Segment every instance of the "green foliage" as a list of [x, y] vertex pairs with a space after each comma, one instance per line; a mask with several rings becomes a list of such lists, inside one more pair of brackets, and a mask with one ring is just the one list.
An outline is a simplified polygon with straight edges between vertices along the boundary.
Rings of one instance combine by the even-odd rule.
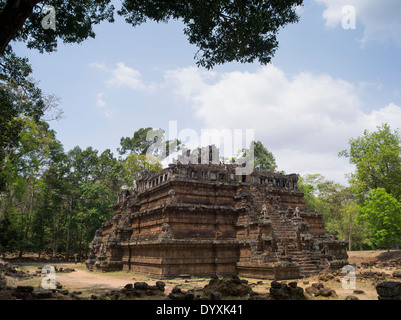
[[277, 35], [279, 29], [287, 24], [298, 22], [298, 17], [295, 11], [296, 6], [302, 5], [303, 0], [245, 1], [228, 1], [224, 0], [206, 1], [188, 1], [140, 0], [124, 0], [122, 8], [117, 12], [125, 17], [127, 22], [136, 27], [149, 19], [159, 22], [166, 22], [171, 19], [182, 20], [186, 27], [184, 31], [190, 43], [196, 45], [199, 49], [196, 55], [198, 65], [208, 68], [231, 61], [238, 61], [244, 63], [252, 62], [257, 59], [262, 64], [269, 63], [278, 46]]
[[[302, 5], [303, 0], [263, 0], [253, 1], [249, 0], [239, 1], [216, 0], [212, 1], [189, 0], [123, 0], [117, 13], [125, 18], [126, 22], [135, 27], [149, 20], [166, 23], [170, 20], [181, 20], [185, 26], [184, 33], [188, 38], [188, 42], [198, 47], [196, 57], [198, 65], [209, 69], [216, 65], [234, 61], [248, 63], [258, 60], [262, 65], [270, 62], [278, 46], [277, 34], [281, 28], [289, 24], [298, 22], [299, 17], [296, 12], [296, 7]], [[88, 38], [95, 38], [93, 27], [103, 21], [114, 22], [114, 7], [109, 0], [96, 0], [70, 1], [55, 0], [28, 2], [34, 7], [30, 10], [23, 1], [14, 3], [10, 0], [0, 2], [0, 28], [4, 30], [4, 35], [0, 40], [0, 53], [10, 40], [22, 41], [27, 43], [28, 48], [34, 48], [43, 53], [55, 51], [60, 40], [64, 43], [79, 43]], [[41, 24], [45, 15], [42, 11], [45, 4], [55, 7], [56, 17], [56, 29], [44, 29]]]
[[328, 230], [338, 235], [339, 238], [349, 241], [349, 250], [359, 248], [363, 248], [370, 244], [369, 240], [367, 236], [367, 229], [365, 225], [357, 222], [357, 216], [360, 209], [359, 205], [357, 204], [355, 200], [345, 200], [339, 209], [339, 218], [331, 220], [328, 226]]
[[277, 167], [276, 163], [275, 158], [271, 152], [266, 149], [260, 141], [255, 141], [257, 142], [253, 142], [254, 146], [254, 156], [255, 162], [254, 164], [256, 169], [260, 170], [264, 170], [274, 172], [276, 171]]
[[401, 140], [397, 131], [393, 132], [386, 123], [381, 126], [377, 127], [377, 131], [371, 133], [365, 130], [363, 136], [349, 141], [350, 146], [349, 150], [343, 150], [339, 155], [349, 158], [350, 163], [356, 166], [356, 172], [350, 175], [350, 182], [356, 195], [357, 195], [362, 202], [369, 191], [378, 188], [384, 188], [387, 193], [391, 194], [400, 200], [401, 194]]
[[[239, 151], [237, 157], [244, 157], [244, 158], [253, 153], [254, 160], [253, 164], [255, 169], [273, 172], [276, 172], [277, 167], [274, 155], [268, 150], [264, 146], [262, 142], [258, 141], [251, 141], [249, 148], [244, 148]], [[253, 146], [253, 151], [252, 149]]]
[[338, 210], [343, 202], [349, 195], [345, 187], [330, 180], [326, 180], [325, 177], [319, 174], [308, 174], [303, 177], [300, 177], [298, 183], [299, 189], [304, 192], [306, 209], [317, 212], [321, 212], [325, 215], [326, 224], [330, 224], [330, 220], [334, 219], [338, 219]]
[[[25, 117], [26, 124], [17, 148], [12, 149], [6, 157], [7, 171], [10, 177], [7, 187], [0, 197], [0, 251], [10, 251], [17, 252], [21, 255], [27, 251], [33, 251], [38, 253], [49, 252], [55, 257], [59, 251], [65, 252], [66, 259], [72, 254], [85, 256], [96, 230], [114, 214], [113, 208], [119, 191], [124, 185], [133, 186], [141, 170], [159, 171], [163, 168], [155, 156], [130, 154], [124, 159], [117, 159], [108, 148], [101, 153], [91, 147], [82, 150], [78, 145], [66, 153], [60, 142], [56, 140], [55, 134], [46, 122], [35, 122]], [[149, 161], [149, 157], [153, 157], [155, 161]], [[138, 132], [145, 132], [141, 128]]]
[[230, 164], [234, 162], [235, 162], [236, 158], [234, 157], [229, 158], [229, 157], [220, 156], [220, 160], [222, 164]]
[[15, 56], [12, 52], [11, 47], [7, 47], [4, 53], [0, 55], [0, 192], [5, 190], [10, 177], [6, 167], [10, 165], [8, 162], [13, 161], [12, 152], [21, 145], [22, 133], [26, 133], [26, 127], [32, 122], [39, 121], [44, 112], [45, 106], [41, 91], [36, 86], [28, 77], [32, 71], [30, 67], [27, 63], [27, 59], [22, 59]]
[[[145, 170], [149, 171], [158, 172], [162, 170], [162, 164], [158, 161], [157, 157], [149, 155], [142, 155], [130, 154], [126, 159], [124, 163], [125, 175], [125, 181], [126, 185], [130, 187], [134, 186], [134, 182], [138, 177], [141, 171]], [[151, 158], [151, 161], [148, 159]]]
[[170, 140], [165, 140], [165, 131], [161, 129], [145, 128], [140, 128], [139, 130], [135, 131], [132, 138], [126, 137], [121, 138], [120, 142], [121, 148], [117, 149], [120, 155], [124, 155], [127, 153], [131, 155], [133, 154], [139, 156], [146, 155], [151, 158], [154, 156], [154, 163], [160, 162], [155, 158], [157, 157], [162, 161], [172, 153], [179, 151], [182, 143], [178, 139]]
[[[343, 150], [339, 155], [349, 158], [350, 163], [355, 165], [355, 172], [351, 174], [349, 180], [352, 191], [358, 200], [359, 210], [357, 217], [358, 222], [357, 227], [366, 231], [367, 239], [372, 244], [376, 246], [383, 246], [387, 247], [392, 244], [400, 241], [401, 233], [400, 234], [401, 206], [400, 202], [401, 196], [401, 139], [397, 131], [392, 131], [389, 125], [383, 123], [375, 132], [364, 131], [364, 136], [349, 140], [349, 150]], [[354, 215], [355, 210], [352, 210]]]
[[312, 211], [316, 212], [319, 211], [319, 206], [317, 198], [315, 194], [316, 190], [316, 186], [315, 186], [311, 183], [315, 182], [311, 179], [311, 175], [308, 175], [304, 177], [299, 177], [298, 182], [298, 189], [304, 193], [305, 205], [306, 209]]
[[389, 248], [393, 244], [400, 243], [401, 235], [401, 203], [383, 188], [376, 188], [378, 189], [371, 190], [368, 195], [363, 206], [360, 210], [357, 218], [360, 223], [366, 223], [368, 229], [371, 242], [377, 246]]
[[325, 177], [319, 174], [309, 174], [299, 178], [298, 185], [299, 189], [304, 192], [305, 204], [307, 210], [323, 213], [326, 227], [326, 230], [342, 240], [349, 240], [349, 249], [360, 247], [367, 243], [366, 230], [362, 225], [356, 223], [355, 219], [359, 209], [351, 188], [343, 186], [330, 180], [326, 180]]
[[140, 128], [139, 130], [135, 131], [132, 138], [126, 137], [121, 138], [120, 142], [121, 148], [117, 149], [122, 156], [127, 153], [132, 154], [142, 155], [146, 155], [147, 151], [156, 141], [152, 140], [146, 140], [148, 132], [153, 129], [149, 127], [147, 128]]
[[21, 234], [19, 229], [13, 218], [13, 213], [9, 210], [3, 217], [0, 221], [0, 251], [1, 253], [9, 251], [13, 251], [16, 250], [18, 243], [21, 239]]
[[[95, 38], [95, 34], [93, 27], [103, 21], [114, 22], [113, 12], [115, 7], [110, 4], [111, 0], [82, 0], [78, 1], [72, 0], [67, 1], [59, 0], [49, 0], [47, 1], [41, 1], [34, 7], [32, 12], [19, 31], [16, 36], [16, 40], [26, 42], [28, 48], [33, 48], [38, 50], [42, 53], [55, 51], [59, 40], [65, 43], [80, 43], [89, 38]], [[46, 14], [41, 12], [44, 5], [49, 5], [54, 7], [56, 12], [56, 26], [55, 30], [42, 28], [42, 21]]]
[[0, 192], [7, 190], [8, 186], [13, 184], [14, 179], [17, 179], [18, 174], [26, 169], [31, 171], [37, 169], [43, 160], [42, 153], [47, 151], [41, 148], [49, 149], [49, 142], [54, 134], [44, 120], [51, 120], [59, 117], [61, 113], [57, 107], [57, 100], [53, 95], [48, 96], [44, 95], [33, 80], [29, 77], [32, 71], [27, 59], [17, 57], [12, 51], [9, 45], [0, 57]]

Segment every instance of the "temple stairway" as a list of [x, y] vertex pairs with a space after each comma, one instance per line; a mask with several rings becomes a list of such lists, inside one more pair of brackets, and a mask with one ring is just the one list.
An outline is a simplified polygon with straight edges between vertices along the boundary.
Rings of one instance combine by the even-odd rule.
[[283, 217], [280, 213], [276, 212], [271, 212], [270, 217], [272, 225], [277, 242], [277, 253], [282, 256], [286, 250], [286, 256], [283, 257], [291, 258], [291, 262], [294, 263], [299, 264], [300, 270], [300, 276], [306, 277], [315, 274], [319, 271], [317, 266], [319, 262], [314, 259], [311, 252], [298, 250], [297, 245], [297, 236], [291, 221], [287, 219], [283, 219]]
[[289, 255], [291, 256], [291, 262], [299, 264], [300, 270], [300, 275], [304, 277], [307, 277], [312, 275], [318, 273], [319, 269], [318, 269], [316, 261], [314, 263], [311, 252], [303, 251], [297, 251], [290, 251]]
[[288, 251], [296, 249], [297, 237], [296, 233], [293, 227], [290, 220], [284, 220], [280, 214], [276, 212], [271, 212], [270, 215], [271, 222], [275, 237], [276, 237], [277, 245], [278, 249], [277, 250], [278, 253], [283, 253], [285, 248], [285, 244], [287, 244], [287, 249]]

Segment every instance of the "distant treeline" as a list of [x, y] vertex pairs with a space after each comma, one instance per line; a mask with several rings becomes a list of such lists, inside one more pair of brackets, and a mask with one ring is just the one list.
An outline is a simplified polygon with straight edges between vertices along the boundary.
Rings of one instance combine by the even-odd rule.
[[156, 171], [161, 170], [161, 164], [146, 161], [146, 151], [153, 142], [145, 140], [147, 133], [152, 128], [142, 128], [135, 132], [132, 138], [122, 138], [117, 157], [108, 149], [101, 153], [91, 147], [83, 150], [78, 146], [67, 152], [63, 151], [63, 146], [56, 138], [55, 132], [51, 130], [46, 122], [25, 118], [26, 123], [17, 146], [9, 149], [3, 160], [1, 169], [0, 218], [0, 253], [10, 252], [17, 253], [22, 256], [24, 252], [36, 252], [39, 258], [44, 251], [55, 258], [61, 251], [67, 259], [77, 257], [85, 257], [96, 230], [107, 220], [113, 216], [112, 206], [116, 203], [119, 190], [124, 187], [132, 187], [139, 172], [144, 169]]

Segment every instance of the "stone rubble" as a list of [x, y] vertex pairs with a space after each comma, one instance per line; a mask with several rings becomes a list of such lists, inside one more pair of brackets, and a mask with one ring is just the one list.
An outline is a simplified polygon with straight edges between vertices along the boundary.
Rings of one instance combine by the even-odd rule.
[[323, 283], [312, 283], [312, 285], [308, 287], [305, 288], [305, 292], [309, 294], [310, 296], [315, 297], [321, 296], [324, 297], [330, 297], [334, 298], [337, 297], [335, 290], [328, 288], [325, 287]]

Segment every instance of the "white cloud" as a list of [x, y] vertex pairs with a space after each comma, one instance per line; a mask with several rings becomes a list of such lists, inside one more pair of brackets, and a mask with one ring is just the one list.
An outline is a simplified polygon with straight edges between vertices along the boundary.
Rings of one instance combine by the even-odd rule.
[[153, 83], [146, 83], [143, 81], [141, 73], [137, 70], [127, 66], [122, 62], [117, 63], [115, 68], [111, 69], [107, 67], [103, 64], [95, 63], [90, 64], [91, 67], [96, 68], [107, 71], [110, 75], [110, 78], [106, 81], [106, 85], [110, 87], [119, 88], [127, 88], [131, 89], [135, 91], [142, 91], [146, 92], [151, 93], [156, 89], [156, 85]]
[[94, 63], [90, 63], [89, 65], [91, 68], [95, 68], [103, 70], [107, 70], [107, 69], [105, 65], [101, 63], [93, 62]]
[[340, 79], [336, 79], [324, 74], [316, 75], [309, 73], [302, 73], [292, 76], [271, 65], [261, 68], [256, 72], [231, 72], [220, 74], [212, 73], [194, 68], [187, 68], [167, 72], [167, 80], [176, 88], [176, 93], [193, 105], [196, 117], [202, 120], [206, 128], [229, 129], [255, 129], [255, 140], [261, 140], [268, 149], [276, 156], [279, 168], [287, 172], [306, 173], [322, 173], [328, 178], [345, 183], [344, 174], [351, 171], [346, 159], [338, 158], [338, 152], [348, 147], [348, 139], [362, 135], [364, 129], [373, 130], [386, 121], [394, 130], [401, 121], [401, 108], [393, 103], [378, 110], [367, 112], [363, 110], [363, 103], [358, 94], [358, 86]]
[[101, 92], [97, 94], [96, 99], [96, 106], [99, 111], [106, 117], [110, 119], [112, 119], [115, 111], [115, 108], [107, 105], [103, 98], [104, 94], [104, 93]]
[[380, 1], [376, 0], [314, 0], [318, 3], [324, 4], [326, 8], [323, 13], [323, 16], [326, 20], [326, 25], [332, 27], [341, 26], [344, 15], [342, 8], [346, 6], [353, 6], [355, 10], [357, 22], [357, 28], [359, 28], [361, 23], [364, 28], [364, 35], [361, 41], [364, 44], [369, 41], [389, 42], [392, 43], [401, 44], [401, 1], [397, 0], [384, 0]]
[[[143, 81], [141, 73], [137, 70], [127, 66], [122, 62], [117, 63], [114, 68], [110, 68], [102, 63], [92, 62], [89, 66], [103, 71], [110, 76], [108, 78], [105, 82], [106, 90], [110, 91], [110, 89], [121, 88], [125, 88], [142, 93], [153, 94], [158, 86], [154, 82], [147, 83]], [[103, 115], [109, 119], [113, 119], [116, 114], [116, 108], [107, 104], [104, 99], [105, 93], [101, 92], [96, 95], [96, 107]]]

